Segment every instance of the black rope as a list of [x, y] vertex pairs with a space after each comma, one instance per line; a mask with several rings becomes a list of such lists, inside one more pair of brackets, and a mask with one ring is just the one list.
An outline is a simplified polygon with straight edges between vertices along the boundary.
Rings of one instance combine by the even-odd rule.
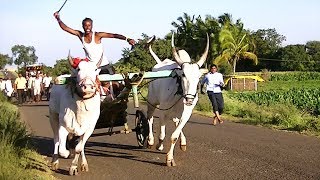
[[[147, 99], [147, 98], [142, 95], [141, 91], [139, 91], [140, 96], [150, 105], [156, 109], [161, 110], [163, 111], [168, 110], [170, 109], [178, 103], [183, 96], [181, 94], [181, 97], [177, 100], [178, 101], [174, 103], [171, 107], [164, 109], [159, 108], [156, 106], [150, 103]], [[141, 87], [142, 87], [150, 83], [155, 80], [156, 80], [158, 79], [153, 79], [149, 81], [150, 82], [145, 83], [139, 87]], [[140, 89], [142, 88], [138, 88]]]

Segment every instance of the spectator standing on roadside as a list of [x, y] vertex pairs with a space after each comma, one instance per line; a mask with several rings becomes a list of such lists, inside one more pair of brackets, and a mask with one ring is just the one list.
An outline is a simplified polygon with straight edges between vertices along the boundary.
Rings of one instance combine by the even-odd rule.
[[13, 88], [11, 80], [7, 77], [5, 77], [4, 80], [4, 84], [5, 88], [4, 92], [7, 97], [7, 100], [10, 101], [11, 101], [11, 98], [14, 91], [14, 88]]
[[50, 95], [49, 91], [52, 79], [52, 77], [48, 74], [44, 74], [44, 77], [42, 83], [43, 83], [44, 91], [44, 95], [46, 96], [46, 100], [49, 101], [50, 97]]
[[32, 76], [30, 73], [30, 76], [27, 80], [27, 95], [28, 103], [30, 103], [34, 102], [35, 99], [34, 98], [33, 86], [35, 78], [33, 74]]
[[33, 90], [34, 94], [35, 102], [37, 102], [41, 101], [41, 96], [42, 82], [42, 78], [40, 78], [40, 74], [39, 73], [36, 75], [36, 79], [35, 77], [33, 85]]
[[16, 77], [16, 79], [14, 85], [15, 83], [15, 91], [17, 92], [18, 100], [18, 105], [21, 106], [24, 102], [24, 96], [26, 95], [24, 95], [26, 87], [27, 81], [25, 77], [24, 78], [20, 72], [17, 79]]
[[5, 80], [2, 78], [0, 78], [0, 88], [1, 92], [4, 92], [5, 90]]

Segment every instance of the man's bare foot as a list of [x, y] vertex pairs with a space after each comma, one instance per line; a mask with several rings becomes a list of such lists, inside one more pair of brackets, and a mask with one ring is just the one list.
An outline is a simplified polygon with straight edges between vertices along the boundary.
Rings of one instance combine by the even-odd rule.
[[213, 122], [214, 127], [217, 123], [217, 117], [214, 117]]

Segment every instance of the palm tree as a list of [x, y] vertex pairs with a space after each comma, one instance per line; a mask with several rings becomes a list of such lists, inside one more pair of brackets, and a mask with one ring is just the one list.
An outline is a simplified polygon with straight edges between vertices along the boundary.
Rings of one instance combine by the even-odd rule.
[[249, 51], [251, 44], [247, 32], [244, 31], [241, 25], [242, 24], [237, 23], [237, 25], [227, 24], [225, 24], [219, 34], [219, 41], [221, 45], [222, 52], [221, 53], [214, 61], [214, 63], [219, 64], [226, 61], [233, 66], [233, 74], [235, 74], [236, 66], [237, 62], [240, 60], [246, 59], [251, 60], [256, 64], [258, 63], [258, 59], [256, 55], [254, 53], [250, 52]]
[[223, 26], [227, 24], [233, 24], [232, 15], [228, 13], [224, 13], [224, 14], [219, 16], [218, 18], [218, 22]]
[[196, 18], [195, 29], [196, 29], [197, 43], [193, 45], [199, 52], [199, 49], [204, 49], [206, 44], [206, 34], [208, 34], [210, 39], [210, 46], [208, 54], [207, 60], [204, 65], [207, 69], [209, 63], [210, 65], [214, 58], [215, 57], [217, 57], [218, 53], [219, 42], [218, 35], [221, 29], [219, 23], [217, 19], [207, 14], [204, 20], [202, 20], [201, 16], [198, 16], [198, 18]]
[[195, 37], [195, 26], [194, 22], [195, 18], [195, 15], [192, 16], [192, 17], [186, 13], [183, 13], [183, 16], [178, 17], [177, 20], [179, 22], [174, 22], [170, 23], [176, 28], [177, 28], [177, 45], [181, 47], [190, 47], [190, 41], [192, 41]]

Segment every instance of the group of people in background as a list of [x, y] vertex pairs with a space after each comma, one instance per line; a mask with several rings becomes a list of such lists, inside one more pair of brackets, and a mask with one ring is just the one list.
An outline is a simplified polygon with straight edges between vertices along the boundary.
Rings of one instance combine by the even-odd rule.
[[48, 74], [44, 74], [40, 72], [39, 72], [35, 74], [27, 73], [25, 78], [21, 73], [19, 73], [17, 78], [13, 81], [7, 77], [3, 78], [5, 79], [0, 79], [1, 83], [1, 92], [2, 92], [7, 96], [9, 101], [11, 101], [11, 97], [15, 94], [17, 98], [18, 102], [18, 105], [21, 105], [25, 103], [30, 103], [37, 102], [41, 101], [43, 96], [45, 96], [46, 100], [50, 100], [50, 89], [52, 82], [52, 77]]

